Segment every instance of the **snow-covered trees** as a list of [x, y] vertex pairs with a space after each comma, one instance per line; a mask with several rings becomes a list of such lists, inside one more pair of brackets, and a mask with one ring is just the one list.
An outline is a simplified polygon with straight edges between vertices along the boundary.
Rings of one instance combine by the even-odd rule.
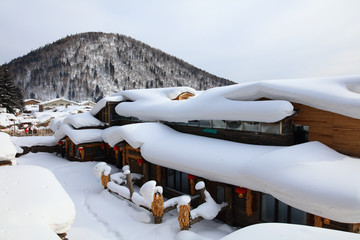
[[0, 66], [0, 104], [1, 106], [6, 108], [8, 112], [13, 113], [15, 113], [15, 108], [22, 109], [23, 107], [23, 97], [22, 93], [19, 88], [15, 86], [13, 81], [9, 74], [6, 63], [5, 65]]

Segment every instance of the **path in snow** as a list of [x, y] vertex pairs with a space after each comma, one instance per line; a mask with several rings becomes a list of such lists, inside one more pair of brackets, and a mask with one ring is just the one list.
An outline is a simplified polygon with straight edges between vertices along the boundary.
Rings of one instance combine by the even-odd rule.
[[[138, 207], [131, 205], [126, 201], [118, 198], [102, 188], [101, 184], [92, 172], [93, 166], [98, 162], [70, 162], [54, 154], [44, 153], [30, 153], [16, 159], [19, 164], [35, 165], [44, 167], [51, 170], [74, 202], [76, 210], [76, 218], [68, 233], [69, 239], [74, 240], [128, 240], [132, 239], [163, 240], [179, 239], [184, 240], [190, 239], [203, 240], [219, 239], [237, 229], [214, 221], [203, 221], [194, 225], [188, 233], [180, 233], [179, 226], [177, 220], [177, 211], [173, 210], [165, 215], [162, 224], [144, 223], [144, 220], [149, 217], [149, 213]], [[112, 171], [118, 171], [115, 167]]]

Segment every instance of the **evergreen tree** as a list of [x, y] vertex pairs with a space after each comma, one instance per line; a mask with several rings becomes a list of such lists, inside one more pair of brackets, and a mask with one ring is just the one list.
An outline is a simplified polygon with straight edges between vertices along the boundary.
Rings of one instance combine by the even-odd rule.
[[23, 95], [19, 88], [15, 86], [13, 81], [9, 74], [6, 63], [5, 65], [0, 66], [0, 104], [1, 106], [6, 108], [8, 112], [13, 113], [15, 113], [15, 108], [17, 108], [21, 110], [23, 109]]

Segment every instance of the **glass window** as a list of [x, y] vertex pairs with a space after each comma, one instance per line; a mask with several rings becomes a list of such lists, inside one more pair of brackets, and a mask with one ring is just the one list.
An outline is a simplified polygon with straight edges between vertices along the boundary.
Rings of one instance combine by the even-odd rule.
[[282, 134], [291, 133], [292, 129], [292, 126], [290, 121], [286, 121], [288, 122], [283, 122], [282, 125]]
[[223, 186], [219, 185], [217, 185], [217, 192], [216, 201], [219, 203], [221, 203], [225, 201], [225, 190]]
[[225, 129], [226, 127], [226, 121], [222, 120], [213, 120], [212, 123], [212, 127], [215, 128], [220, 128]]
[[188, 126], [194, 126], [198, 127], [199, 125], [199, 121], [195, 120], [191, 120], [193, 121], [188, 121]]
[[261, 126], [261, 132], [263, 133], [280, 134], [280, 123], [262, 123]]
[[277, 222], [286, 223], [288, 222], [288, 205], [287, 205], [284, 203], [280, 201], [278, 201], [278, 217]]
[[181, 189], [180, 191], [184, 193], [188, 193], [188, 178], [187, 174], [183, 173], [181, 173]]
[[181, 191], [181, 173], [177, 171], [175, 171], [175, 188], [177, 191]]
[[298, 209], [292, 207], [291, 210], [291, 223], [296, 224], [306, 224], [306, 214], [305, 212]]
[[240, 121], [227, 121], [227, 128], [233, 130], [242, 130], [242, 122]]
[[175, 175], [175, 171], [171, 169], [167, 169], [167, 187], [172, 188], [174, 189], [175, 187], [174, 177]]
[[243, 129], [244, 131], [259, 132], [259, 123], [257, 122], [244, 122], [244, 125]]
[[199, 123], [200, 127], [211, 128], [211, 121], [209, 120], [200, 120]]
[[270, 222], [274, 222], [275, 220], [275, 198], [268, 194], [262, 194], [261, 208], [262, 208], [261, 214], [261, 218], [263, 221]]

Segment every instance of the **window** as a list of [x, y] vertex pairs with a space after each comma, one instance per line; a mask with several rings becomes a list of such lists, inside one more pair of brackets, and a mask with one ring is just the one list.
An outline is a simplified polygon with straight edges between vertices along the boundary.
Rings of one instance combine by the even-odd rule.
[[227, 121], [227, 128], [231, 130], [242, 130], [242, 122], [240, 121]]
[[280, 130], [281, 126], [280, 123], [262, 123], [261, 126], [261, 132], [263, 133], [280, 134]]
[[309, 126], [298, 125], [294, 125], [293, 127], [294, 135], [294, 143], [297, 144], [308, 142]]
[[207, 120], [200, 120], [199, 123], [200, 127], [211, 128], [211, 121]]
[[167, 169], [167, 187], [171, 188], [184, 193], [188, 193], [188, 181], [187, 174], [185, 173], [170, 169]]
[[243, 129], [244, 131], [259, 132], [260, 129], [259, 126], [260, 125], [259, 122], [244, 122], [244, 126]]
[[213, 120], [212, 122], [213, 128], [218, 128], [225, 129], [226, 127], [226, 121], [222, 120]]
[[193, 126], [198, 127], [199, 125], [199, 121], [195, 120], [191, 121], [188, 121], [188, 126]]
[[287, 223], [302, 224], [306, 224], [306, 213], [298, 209], [292, 207], [276, 199], [270, 195], [268, 194], [262, 194], [261, 205], [261, 217], [262, 221], [267, 222], [276, 222]]
[[216, 201], [217, 203], [221, 203], [225, 201], [225, 190], [224, 186], [221, 185], [217, 185], [216, 190], [217, 190], [216, 195]]

